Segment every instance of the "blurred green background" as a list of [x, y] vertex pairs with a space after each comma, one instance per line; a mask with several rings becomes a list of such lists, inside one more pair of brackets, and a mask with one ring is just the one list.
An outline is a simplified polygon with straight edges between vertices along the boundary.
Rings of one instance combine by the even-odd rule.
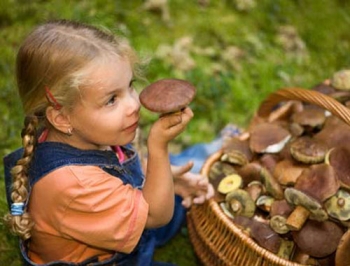
[[[233, 123], [243, 128], [247, 125], [260, 103], [269, 93], [282, 87], [298, 87], [309, 88], [332, 76], [334, 72], [350, 67], [350, 2], [345, 0], [160, 0], [116, 0], [112, 1], [104, 0], [75, 1], [55, 0], [32, 1], [28, 0], [2, 0], [0, 11], [0, 113], [1, 120], [0, 141], [0, 153], [1, 157], [21, 145], [20, 131], [23, 123], [22, 112], [15, 88], [14, 75], [14, 64], [16, 52], [23, 38], [37, 24], [50, 19], [66, 18], [90, 23], [110, 30], [129, 39], [141, 57], [149, 60], [146, 75], [149, 83], [167, 77], [187, 79], [197, 87], [197, 95], [191, 106], [196, 115], [186, 131], [173, 142], [173, 152], [194, 143], [211, 141], [226, 124]], [[197, 261], [187, 237], [185, 227], [169, 245], [157, 251], [156, 257], [160, 260], [171, 261], [180, 265], [196, 265]], [[0, 222], [0, 265], [20, 265], [16, 241]], [[3, 166], [1, 163], [0, 176], [0, 217], [8, 211], [4, 193]], [[155, 116], [142, 110], [143, 121], [141, 127], [146, 133]], [[146, 84], [138, 83], [139, 91]]]

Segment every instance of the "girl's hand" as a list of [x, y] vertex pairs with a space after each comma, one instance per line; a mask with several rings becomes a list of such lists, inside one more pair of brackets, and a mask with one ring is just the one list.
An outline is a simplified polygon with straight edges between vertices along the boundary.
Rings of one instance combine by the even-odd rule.
[[192, 110], [187, 106], [183, 111], [176, 113], [163, 116], [158, 119], [153, 125], [150, 132], [148, 139], [148, 144], [152, 143], [152, 145], [156, 144], [163, 145], [167, 145], [169, 141], [170, 141], [179, 135], [185, 128], [193, 116]]
[[193, 166], [193, 162], [189, 162], [185, 165], [181, 166], [171, 166], [171, 168], [174, 180], [174, 187], [175, 193], [183, 198], [182, 204], [185, 208], [189, 208], [193, 204], [202, 204], [207, 200], [214, 196], [214, 188], [209, 182], [207, 178], [201, 174], [191, 173], [190, 170]]

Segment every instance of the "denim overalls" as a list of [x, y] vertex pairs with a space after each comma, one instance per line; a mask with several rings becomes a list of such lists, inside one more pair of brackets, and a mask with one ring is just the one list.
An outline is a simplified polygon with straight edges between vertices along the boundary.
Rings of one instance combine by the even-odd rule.
[[[38, 180], [50, 172], [60, 167], [67, 165], [95, 165], [112, 175], [121, 179], [124, 184], [129, 184], [138, 189], [142, 189], [144, 179], [139, 158], [136, 152], [128, 145], [122, 148], [128, 159], [124, 162], [120, 163], [114, 151], [85, 150], [81, 150], [65, 144], [54, 142], [44, 142], [37, 145], [29, 172], [30, 180], [30, 187], [33, 187]], [[152, 262], [153, 253], [156, 246], [163, 244], [177, 233], [183, 222], [185, 217], [185, 211], [181, 204], [181, 197], [176, 199], [176, 206], [174, 215], [172, 221], [167, 225], [158, 229], [146, 230], [143, 233], [138, 244], [132, 253], [128, 254], [118, 252], [111, 258], [102, 262], [98, 262], [96, 258], [92, 258], [80, 263], [71, 263], [56, 261], [44, 265], [80, 266], [127, 265], [140, 265], [144, 266], [151, 265], [172, 265]], [[22, 156], [23, 149], [19, 149], [4, 158], [5, 173], [5, 177], [7, 200], [10, 208], [11, 202], [10, 195], [11, 179], [10, 170]], [[30, 261], [25, 250], [25, 243], [21, 243], [21, 252], [26, 265], [40, 265]]]

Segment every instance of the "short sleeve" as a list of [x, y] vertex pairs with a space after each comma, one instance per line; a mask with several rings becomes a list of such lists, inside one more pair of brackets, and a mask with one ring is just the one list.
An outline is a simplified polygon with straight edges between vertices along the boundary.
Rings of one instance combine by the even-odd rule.
[[127, 253], [131, 252], [138, 242], [145, 227], [148, 214], [148, 204], [144, 199], [141, 191], [129, 185], [124, 185], [120, 179], [110, 175], [98, 167], [92, 166], [68, 166], [70, 172], [75, 182], [66, 188], [62, 196], [70, 199], [63, 211], [62, 218], [57, 224], [58, 228], [62, 235], [85, 243], [98, 248], [118, 251]]

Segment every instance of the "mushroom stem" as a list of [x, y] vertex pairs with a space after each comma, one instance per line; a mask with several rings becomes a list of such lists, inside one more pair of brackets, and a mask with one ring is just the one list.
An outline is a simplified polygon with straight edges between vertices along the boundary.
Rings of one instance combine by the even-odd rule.
[[286, 221], [286, 224], [289, 229], [295, 231], [299, 231], [302, 227], [308, 218], [310, 214], [310, 213], [307, 209], [302, 206], [298, 205], [294, 210], [289, 216]]
[[176, 111], [171, 112], [163, 113], [160, 114], [159, 117], [163, 117], [171, 115], [180, 114], [185, 110], [185, 107], [181, 109]]

